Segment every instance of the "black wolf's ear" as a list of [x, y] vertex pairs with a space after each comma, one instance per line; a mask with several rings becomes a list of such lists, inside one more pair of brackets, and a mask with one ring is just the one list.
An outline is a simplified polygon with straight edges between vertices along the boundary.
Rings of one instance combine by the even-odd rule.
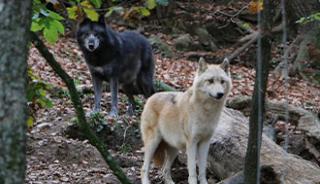
[[204, 73], [202, 72], [206, 71], [207, 67], [208, 69], [208, 64], [206, 62], [203, 57], [200, 57], [199, 61], [198, 72], [199, 73]]
[[100, 15], [98, 21], [98, 23], [103, 24], [105, 24], [105, 18], [104, 14], [102, 15]]
[[220, 64], [220, 67], [227, 73], [229, 73], [229, 59], [228, 58], [224, 58], [223, 62]]

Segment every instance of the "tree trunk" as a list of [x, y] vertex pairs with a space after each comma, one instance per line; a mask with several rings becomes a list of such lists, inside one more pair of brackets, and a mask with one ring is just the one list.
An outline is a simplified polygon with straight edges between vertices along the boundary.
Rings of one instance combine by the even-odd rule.
[[272, 6], [271, 0], [263, 0], [264, 8], [261, 17], [261, 22], [259, 22], [261, 31], [261, 34], [258, 39], [257, 57], [255, 85], [254, 88], [253, 100], [250, 117], [249, 133], [247, 150], [245, 159], [244, 178], [246, 184], [254, 184], [258, 183], [260, 176], [260, 150], [262, 138], [261, 139], [262, 133], [265, 110], [265, 94], [267, 85], [269, 69], [269, 62], [271, 59], [271, 44], [272, 16], [271, 12]]
[[18, 184], [24, 183], [26, 164], [26, 122], [27, 116], [26, 83], [26, 75], [28, 48], [29, 34], [28, 36], [31, 20], [31, 0], [0, 0], [0, 52], [0, 108], [0, 183], [11, 184], [11, 183]]
[[[217, 128], [211, 140], [211, 144], [208, 159], [208, 170], [213, 173], [221, 179], [227, 178], [244, 169], [244, 161], [247, 144], [247, 139], [249, 131], [248, 124], [248, 119], [243, 114], [238, 111], [226, 108], [223, 112]], [[283, 177], [283, 183], [290, 184], [320, 184], [320, 168], [310, 161], [305, 160], [298, 156], [286, 153], [284, 150], [265, 135], [262, 135], [261, 156], [261, 165], [266, 165], [271, 166], [277, 175], [278, 179]]]

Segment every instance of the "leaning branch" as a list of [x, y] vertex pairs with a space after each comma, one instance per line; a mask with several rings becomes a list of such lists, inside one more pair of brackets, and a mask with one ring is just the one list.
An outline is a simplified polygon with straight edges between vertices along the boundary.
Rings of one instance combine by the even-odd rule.
[[62, 68], [59, 63], [58, 63], [42, 41], [35, 33], [31, 33], [32, 41], [34, 45], [38, 50], [43, 57], [45, 58], [48, 63], [58, 75], [62, 79], [66, 85], [68, 89], [70, 94], [71, 100], [76, 111], [79, 126], [83, 132], [87, 137], [90, 143], [97, 148], [110, 168], [121, 183], [126, 184], [131, 184], [130, 180], [127, 177], [122, 170], [118, 165], [109, 152], [105, 144], [100, 140], [98, 138], [92, 130], [86, 120], [84, 110], [75, 86], [73, 80]]
[[[252, 44], [256, 42], [258, 38], [261, 33], [261, 31], [255, 31], [250, 34], [245, 36], [240, 39], [239, 39], [238, 43], [235, 44], [238, 45], [242, 43], [246, 42], [244, 45], [234, 51], [228, 56], [227, 57], [229, 60], [230, 61], [242, 53], [244, 53], [242, 52], [251, 46], [251, 44]], [[272, 28], [271, 33], [276, 33], [282, 30], [283, 28], [282, 24], [279, 24], [279, 25]]]

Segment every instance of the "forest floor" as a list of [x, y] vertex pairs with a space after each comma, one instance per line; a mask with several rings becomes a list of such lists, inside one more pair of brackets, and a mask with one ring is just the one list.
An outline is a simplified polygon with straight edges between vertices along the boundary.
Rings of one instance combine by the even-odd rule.
[[[51, 183], [97, 184], [101, 183], [114, 184], [119, 183], [98, 152], [87, 140], [70, 138], [70, 128], [74, 121], [75, 113], [68, 95], [59, 93], [59, 95], [53, 94], [49, 95], [54, 104], [52, 108], [36, 108], [34, 127], [29, 128], [27, 150], [27, 178], [26, 183], [30, 184]], [[143, 153], [139, 129], [139, 118], [141, 109], [132, 117], [125, 116], [126, 98], [121, 93], [119, 107], [121, 116], [116, 120], [107, 120], [105, 126], [109, 127], [109, 135], [100, 135], [109, 147], [111, 152], [125, 172], [134, 183], [140, 183], [139, 176]], [[316, 85], [297, 77], [290, 77], [289, 82], [289, 87], [285, 89], [284, 80], [271, 72], [269, 76], [267, 96], [270, 101], [284, 101], [286, 93], [290, 104], [318, 113], [320, 105], [320, 86]], [[188, 60], [182, 52], [176, 52], [173, 58], [162, 57], [159, 53], [155, 54], [156, 68], [156, 78], [173, 87], [182, 91], [191, 86], [197, 66], [196, 62]], [[48, 46], [56, 59], [74, 80], [77, 87], [93, 88], [88, 70], [75, 39], [66, 37], [60, 39], [58, 43]], [[247, 96], [252, 96], [255, 74], [254, 69], [238, 62], [231, 63], [231, 72], [233, 80], [233, 88], [229, 98], [242, 95]], [[33, 72], [43, 81], [59, 89], [67, 90], [64, 84], [40, 55], [35, 48], [31, 47], [28, 62]], [[187, 172], [185, 163], [176, 162], [173, 171], [173, 179], [182, 184], [187, 182]], [[93, 104], [93, 93], [82, 93], [81, 98], [86, 112], [90, 112]], [[102, 100], [102, 115], [106, 117], [110, 107], [110, 93], [104, 92]], [[151, 175], [152, 183], [160, 183], [160, 176], [157, 169], [152, 169]], [[217, 180], [213, 173], [208, 173], [210, 184]], [[172, 40], [170, 36], [164, 35], [164, 41], [170, 45]], [[122, 135], [117, 132], [118, 127], [126, 129]], [[239, 60], [250, 60], [250, 58], [243, 56]], [[208, 7], [206, 11], [212, 11]], [[139, 98], [143, 102], [144, 98]], [[254, 57], [251, 62], [254, 63]]]

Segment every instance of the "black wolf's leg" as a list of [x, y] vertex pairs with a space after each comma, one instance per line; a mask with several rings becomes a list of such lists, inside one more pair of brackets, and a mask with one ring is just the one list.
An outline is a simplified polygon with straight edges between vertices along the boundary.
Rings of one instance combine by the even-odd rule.
[[92, 77], [93, 85], [94, 89], [94, 93], [95, 97], [94, 99], [95, 103], [93, 111], [96, 112], [100, 112], [101, 108], [100, 101], [101, 103], [102, 89], [102, 80], [100, 78], [93, 76]]
[[128, 99], [129, 103], [128, 106], [127, 113], [129, 116], [133, 116], [134, 114], [135, 109], [136, 107], [133, 95], [129, 94], [127, 94]]
[[111, 78], [110, 81], [111, 100], [111, 110], [109, 114], [110, 116], [117, 117], [118, 115], [118, 89], [119, 91], [118, 86], [118, 79], [116, 78]]

